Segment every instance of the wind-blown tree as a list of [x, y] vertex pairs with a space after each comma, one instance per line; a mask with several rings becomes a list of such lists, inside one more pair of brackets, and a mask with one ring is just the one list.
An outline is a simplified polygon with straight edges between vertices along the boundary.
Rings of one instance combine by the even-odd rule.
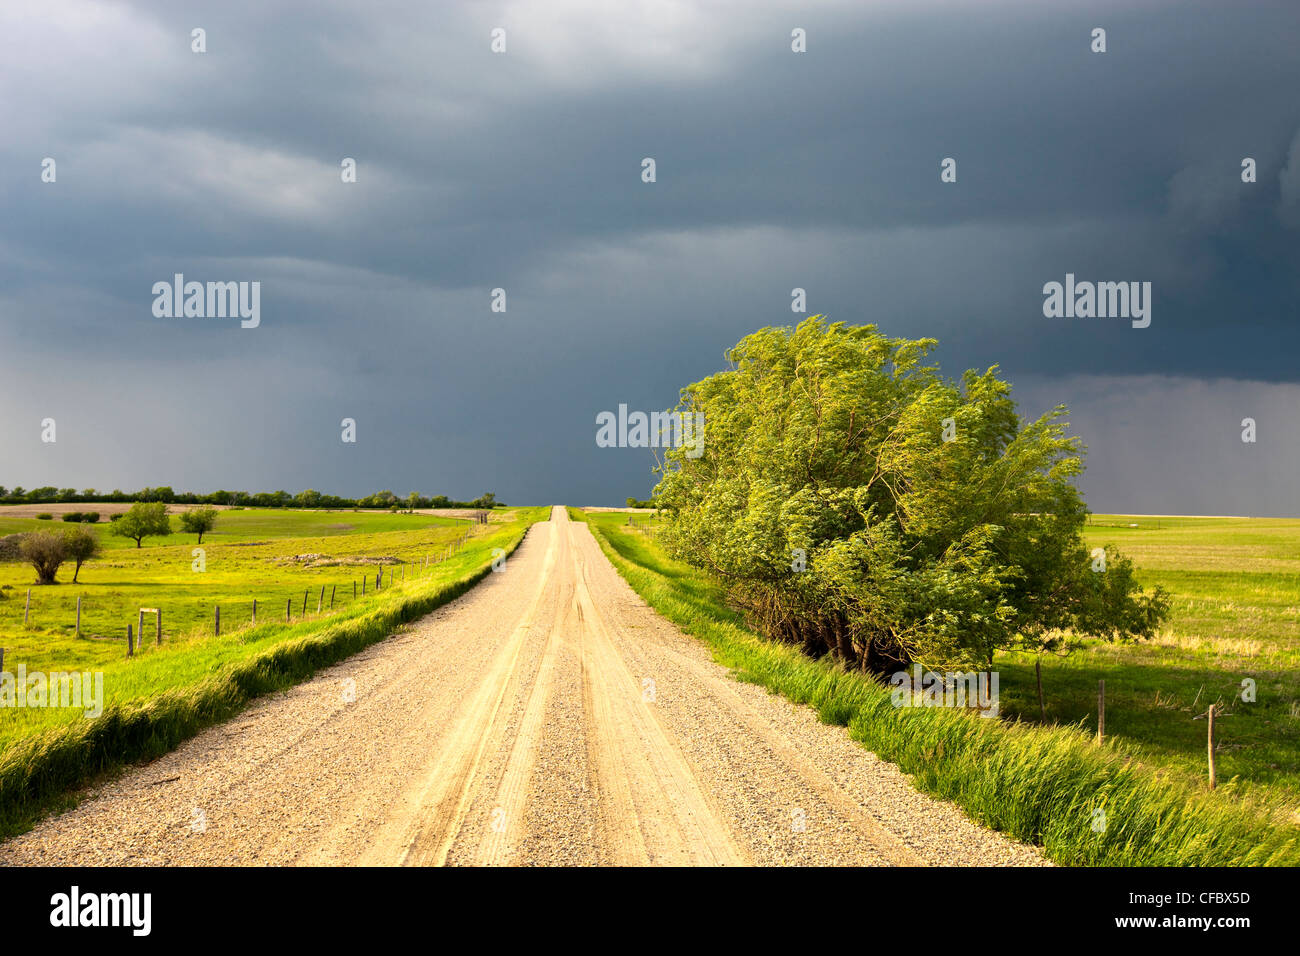
[[149, 503], [137, 502], [111, 524], [111, 534], [135, 540], [138, 548], [142, 546], [143, 538], [149, 536], [165, 536], [173, 533], [166, 510], [167, 506], [164, 502]]
[[76, 584], [81, 567], [85, 562], [101, 554], [101, 545], [98, 536], [89, 528], [82, 526], [67, 529], [64, 533], [64, 549], [67, 559], [75, 562], [74, 575], [72, 581]]
[[887, 338], [871, 326], [828, 324], [817, 315], [792, 328], [767, 328], [746, 337], [728, 354], [733, 367], [683, 389], [679, 412], [705, 414], [704, 452], [693, 459], [687, 446], [667, 450], [654, 499], [665, 517], [662, 538], [671, 554], [715, 575], [761, 630], [817, 654], [832, 653], [847, 665], [883, 675], [916, 661], [933, 668], [988, 667], [997, 648], [1033, 645], [1062, 629], [1113, 640], [1146, 637], [1168, 610], [1163, 594], [1143, 595], [1122, 558], [1093, 573], [1081, 535], [1087, 511], [1072, 482], [1082, 470], [1082, 446], [1066, 434], [1063, 406], [1032, 422], [1022, 422], [996, 367], [949, 381], [924, 361], [936, 341]]
[[211, 531], [214, 526], [218, 516], [218, 510], [210, 506], [203, 506], [183, 512], [179, 517], [181, 527], [184, 532], [198, 534], [197, 543], [201, 545], [204, 534]]

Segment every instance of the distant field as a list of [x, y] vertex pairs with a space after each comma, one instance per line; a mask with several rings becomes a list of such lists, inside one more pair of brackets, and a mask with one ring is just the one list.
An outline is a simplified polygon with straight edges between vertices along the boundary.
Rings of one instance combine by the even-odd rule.
[[[255, 598], [260, 632], [285, 622], [288, 603], [293, 626], [317, 618], [318, 601], [327, 614], [332, 596], [336, 613], [374, 599], [376, 576], [382, 567], [386, 591], [393, 579], [408, 584], [465, 573], [469, 560], [483, 560], [482, 543], [518, 526], [516, 521], [485, 526], [463, 520], [425, 515], [249, 509], [223, 511], [202, 544], [206, 571], [194, 571], [196, 535], [175, 532], [170, 537], [147, 538], [139, 550], [132, 540], [109, 536], [105, 524], [96, 528], [106, 548], [104, 556], [84, 566], [76, 584], [71, 583], [72, 565], [64, 564], [55, 586], [35, 586], [33, 569], [22, 563], [0, 563], [0, 647], [4, 648], [4, 669], [12, 674], [20, 664], [32, 672], [141, 668], [151, 656], [189, 648], [200, 671], [222, 659], [242, 640], [236, 632], [249, 628]], [[0, 742], [71, 716], [56, 710], [0, 711]], [[141, 606], [162, 609], [165, 641], [156, 649], [152, 615], [146, 615], [144, 646], [135, 662], [125, 664], [126, 625], [136, 627]], [[62, 522], [0, 517], [0, 533], [67, 527]], [[439, 563], [446, 549], [468, 530], [475, 547]], [[222, 638], [214, 640], [214, 609], [221, 607]], [[76, 637], [76, 603], [82, 597], [81, 638]], [[23, 625], [27, 588], [31, 589], [29, 624]], [[499, 516], [517, 519], [521, 512], [515, 509]], [[124, 682], [108, 683], [128, 693]]]
[[[44, 813], [69, 804], [71, 793], [133, 761], [153, 759], [212, 724], [231, 718], [256, 697], [284, 689], [390, 635], [473, 586], [521, 541], [529, 525], [549, 515], [545, 507], [496, 512], [490, 525], [425, 515], [280, 511], [229, 511], [219, 518], [220, 533], [204, 537], [207, 571], [192, 570], [193, 535], [151, 540], [143, 549], [119, 542], [102, 559], [84, 567], [81, 583], [33, 587], [31, 625], [22, 627], [23, 596], [33, 574], [22, 564], [0, 564], [6, 597], [0, 601], [0, 645], [6, 648], [4, 670], [9, 675], [25, 667], [31, 688], [34, 673], [92, 671], [102, 680], [103, 712], [96, 717], [92, 705], [74, 707], [27, 705], [0, 709], [0, 839], [27, 828]], [[134, 658], [125, 658], [125, 630], [142, 606], [163, 608], [165, 631], [162, 646], [155, 646], [151, 626], [145, 625], [145, 641]], [[76, 595], [83, 595], [83, 637], [74, 635]], [[221, 634], [213, 634], [212, 607], [221, 604]], [[352, 586], [368, 575], [366, 592], [353, 598]], [[386, 584], [377, 594], [372, 582], [382, 567]], [[251, 626], [251, 601], [258, 599], [258, 624]], [[291, 601], [291, 620], [285, 621], [285, 601]], [[48, 523], [29, 520], [19, 530]]]
[[[449, 517], [417, 513], [412, 515], [382, 511], [317, 511], [290, 509], [220, 509], [215, 530], [206, 534], [204, 544], [223, 542], [245, 542], [262, 537], [320, 537], [359, 533], [377, 533], [425, 527], [431, 524], [460, 525], [465, 523]], [[106, 548], [136, 548], [136, 541], [111, 535], [108, 516], [126, 510], [127, 505], [66, 505], [58, 512], [54, 507], [20, 506], [31, 510], [32, 517], [0, 513], [0, 535], [36, 530], [67, 527], [57, 516], [66, 511], [100, 511], [101, 521], [95, 526]], [[182, 533], [176, 516], [188, 506], [169, 506], [174, 532], [170, 537], [145, 539], [144, 548], [174, 546], [195, 541], [195, 536]], [[43, 510], [56, 515], [53, 520], [37, 520], [33, 515]]]
[[[1162, 585], [1173, 597], [1171, 620], [1153, 643], [1114, 646], [1095, 641], [1066, 659], [1045, 658], [1043, 666], [1048, 722], [1080, 722], [1095, 730], [1097, 681], [1106, 679], [1108, 733], [1129, 740], [1144, 758], [1201, 777], [1206, 767], [1205, 721], [1192, 719], [1215, 700], [1227, 711], [1216, 727], [1219, 784], [1246, 790], [1266, 786], [1272, 799], [1300, 806], [1300, 519], [1180, 517], [1094, 515], [1085, 533], [1090, 546], [1113, 543], [1134, 560], [1143, 586]], [[1031, 656], [1008, 654], [999, 657], [1004, 711], [1028, 720], [1039, 719]], [[1258, 698], [1253, 704], [1240, 700], [1243, 678], [1255, 680]]]

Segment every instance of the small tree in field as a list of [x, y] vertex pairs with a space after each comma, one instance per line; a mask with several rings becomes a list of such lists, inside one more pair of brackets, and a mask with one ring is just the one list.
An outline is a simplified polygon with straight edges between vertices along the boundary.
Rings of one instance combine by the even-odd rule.
[[80, 569], [85, 562], [101, 554], [101, 544], [97, 535], [90, 529], [83, 526], [78, 526], [65, 530], [64, 535], [64, 545], [67, 558], [75, 562], [73, 583], [77, 582]]
[[111, 534], [135, 540], [138, 548], [142, 546], [143, 538], [149, 536], [165, 536], [173, 533], [166, 511], [166, 504], [162, 502], [149, 503], [138, 502], [112, 523]]
[[55, 578], [59, 568], [67, 557], [65, 541], [62, 535], [52, 531], [30, 532], [23, 538], [20, 546], [22, 557], [34, 567], [38, 576], [38, 585], [49, 585], [57, 583]]
[[180, 515], [181, 529], [188, 533], [195, 533], [199, 536], [197, 543], [201, 544], [203, 535], [212, 530], [218, 515], [217, 510], [209, 505], [184, 512]]

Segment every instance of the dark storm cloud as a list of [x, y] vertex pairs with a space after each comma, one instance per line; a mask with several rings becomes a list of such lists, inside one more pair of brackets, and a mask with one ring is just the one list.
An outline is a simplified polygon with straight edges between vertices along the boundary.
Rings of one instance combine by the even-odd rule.
[[[1202, 381], [1231, 380], [1273, 402], [1264, 384], [1297, 381], [1300, 221], [1300, 61], [1293, 49], [1300, 13], [1293, 3], [1253, 4], [1247, 13], [1217, 4], [626, 4], [157, 4], [16, 5], [4, 13], [0, 203], [1, 480], [7, 483], [418, 490], [607, 504], [650, 489], [647, 453], [594, 447], [597, 411], [670, 406], [679, 387], [721, 367], [723, 349], [757, 326], [791, 322], [790, 288], [807, 288], [810, 311], [904, 335], [939, 337], [945, 370], [998, 363], [1024, 390], [1027, 408], [1073, 401], [1095, 458], [1136, 454], [1089, 380], [1185, 397]], [[196, 280], [260, 279], [263, 293], [260, 329], [152, 316], [150, 287], [179, 271]], [[1150, 329], [1111, 320], [1045, 320], [1041, 288], [1069, 272], [1083, 279], [1152, 281], [1155, 301]], [[1295, 511], [1284, 487], [1182, 476], [1165, 486], [1165, 510]], [[1084, 490], [1126, 508], [1121, 470], [1092, 469]], [[1188, 400], [1162, 404], [1166, 434], [1202, 427]], [[1277, 444], [1253, 466], [1292, 471], [1300, 451]], [[60, 411], [59, 449], [40, 445], [36, 423]], [[338, 442], [338, 421], [356, 417], [362, 439], [354, 449]], [[489, 52], [489, 29], [507, 27], [508, 53]], [[358, 184], [339, 183], [339, 160], [357, 158]], [[957, 158], [958, 183], [939, 183], [939, 159]], [[1092, 27], [1108, 29], [1108, 53], [1088, 52]], [[808, 30], [808, 54], [789, 52], [791, 27]], [[58, 183], [39, 182], [41, 157], [58, 159]], [[1241, 157], [1258, 160], [1259, 182], [1240, 183]], [[639, 182], [641, 157], [657, 159], [658, 183]], [[507, 289], [509, 312], [488, 312], [489, 291]], [[189, 52], [192, 27], [207, 29], [208, 53]]]

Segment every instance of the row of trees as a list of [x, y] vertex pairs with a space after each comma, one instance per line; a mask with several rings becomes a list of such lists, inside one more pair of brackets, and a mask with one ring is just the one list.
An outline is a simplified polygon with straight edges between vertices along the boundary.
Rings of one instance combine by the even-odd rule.
[[[37, 583], [43, 585], [55, 584], [58, 570], [67, 561], [75, 561], [74, 584], [84, 563], [102, 553], [102, 544], [94, 530], [79, 523], [60, 532], [52, 530], [31, 532], [17, 536], [16, 555], [8, 548], [0, 549], [0, 559], [18, 557], [32, 565], [37, 574]], [[173, 531], [166, 504], [138, 502], [125, 512], [111, 517], [110, 533], [136, 541], [139, 548], [146, 537], [171, 535]], [[215, 526], [218, 514], [216, 507], [204, 506], [180, 513], [179, 522], [182, 531], [197, 534], [198, 542]]]
[[[39, 584], [53, 584], [59, 567], [67, 560], [76, 560], [75, 582], [83, 563], [100, 553], [100, 541], [90, 528], [77, 526], [60, 533], [53, 531], [32, 532], [3, 540], [17, 542], [17, 556], [31, 563], [36, 570]], [[146, 537], [167, 537], [174, 531], [167, 509], [167, 502], [135, 502], [126, 512], [110, 516], [110, 531], [112, 535], [134, 540], [139, 549]], [[214, 506], [204, 505], [181, 512], [178, 517], [181, 531], [197, 535], [197, 542], [201, 545], [204, 535], [215, 527], [219, 512]], [[470, 504], [431, 505], [414, 493], [406, 501], [409, 508], [470, 506], [489, 510], [497, 503], [490, 492]], [[389, 492], [380, 492], [382, 504], [369, 506], [380, 507], [392, 500], [392, 507], [398, 507], [396, 497]], [[0, 560], [15, 557], [6, 549], [0, 549]]]
[[1073, 483], [1082, 469], [1082, 447], [1067, 434], [1063, 406], [1034, 421], [1022, 421], [996, 368], [947, 381], [926, 360], [936, 341], [887, 338], [872, 326], [853, 327], [812, 317], [795, 328], [767, 328], [745, 338], [728, 354], [733, 367], [683, 389], [680, 411], [704, 413], [707, 436], [702, 457], [690, 458], [685, 447], [667, 450], [654, 498], [664, 517], [662, 539], [673, 555], [716, 576], [763, 632], [870, 672], [887, 674], [917, 662], [933, 670], [991, 666], [996, 649], [1018, 647], [1042, 653], [1065, 650], [1081, 635], [1127, 640], [1151, 636], [1168, 612], [1168, 599], [1159, 588], [1147, 595], [1136, 583], [1131, 563], [1112, 549], [1090, 553], [1081, 537], [1087, 511]]
[[413, 491], [403, 499], [388, 490], [356, 499], [324, 494], [313, 489], [307, 489], [295, 495], [285, 491], [253, 493], [220, 490], [204, 495], [189, 492], [177, 493], [170, 487], [147, 488], [131, 493], [121, 491], [101, 492], [91, 488], [80, 490], [49, 486], [28, 490], [20, 486], [10, 489], [0, 485], [0, 503], [9, 504], [107, 502], [136, 502], [195, 505], [200, 504], [259, 507], [324, 509], [409, 507], [416, 508], [490, 508], [501, 505], [490, 492], [468, 502], [456, 501], [444, 495], [425, 496]]
[[[170, 535], [173, 529], [166, 511], [167, 505], [161, 502], [151, 503], [135, 503], [124, 513], [112, 516], [110, 530], [112, 534], [136, 541], [137, 548], [141, 547], [144, 537]], [[218, 514], [216, 507], [203, 506], [180, 513], [179, 520], [182, 531], [196, 534], [198, 543], [202, 543], [203, 535], [211, 530], [215, 525]]]

